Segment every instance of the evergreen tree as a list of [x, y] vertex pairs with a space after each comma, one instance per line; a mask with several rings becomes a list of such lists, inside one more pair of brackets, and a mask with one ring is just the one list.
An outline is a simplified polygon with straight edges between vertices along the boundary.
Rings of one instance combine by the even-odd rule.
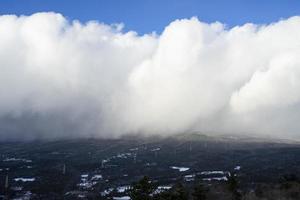
[[180, 183], [179, 183], [175, 185], [172, 190], [173, 190], [172, 200], [188, 200], [188, 193], [185, 187]]
[[206, 192], [207, 194], [207, 189], [203, 186], [205, 185], [199, 184], [194, 187], [194, 192], [192, 193], [193, 199], [194, 200], [205, 200], [207, 199]]
[[151, 182], [148, 177], [145, 176], [138, 182], [133, 185], [132, 189], [130, 189], [129, 194], [132, 200], [149, 200], [153, 199], [151, 195], [154, 192], [155, 188], [153, 184]]
[[174, 185], [171, 189], [155, 195], [154, 198], [154, 200], [188, 200], [189, 195], [188, 192], [184, 186], [180, 183], [177, 183], [179, 184]]
[[232, 172], [228, 174], [230, 175], [226, 178], [228, 178], [227, 184], [228, 182], [228, 188], [231, 193], [232, 193], [233, 197], [234, 200], [240, 200], [241, 198], [241, 194], [238, 189], [238, 182], [235, 174], [233, 173], [235, 172]]

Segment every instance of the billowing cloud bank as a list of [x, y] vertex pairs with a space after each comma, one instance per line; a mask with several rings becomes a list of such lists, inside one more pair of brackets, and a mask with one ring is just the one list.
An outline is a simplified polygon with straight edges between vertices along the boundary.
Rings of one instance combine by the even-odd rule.
[[53, 13], [39, 13], [29, 16], [0, 16], [0, 139], [23, 139], [91, 136], [110, 137], [131, 133], [150, 134], [171, 134], [197, 130], [197, 131], [219, 133], [267, 134], [276, 136], [300, 138], [300, 51], [300, 17], [294, 17], [267, 25], [247, 24], [229, 29], [220, 23], [209, 24], [201, 22], [196, 18], [177, 20], [168, 25], [161, 35], [152, 34], [140, 36], [134, 32], [122, 32], [122, 25], [107, 25], [93, 21], [83, 24], [77, 21], [69, 21], [59, 14]]

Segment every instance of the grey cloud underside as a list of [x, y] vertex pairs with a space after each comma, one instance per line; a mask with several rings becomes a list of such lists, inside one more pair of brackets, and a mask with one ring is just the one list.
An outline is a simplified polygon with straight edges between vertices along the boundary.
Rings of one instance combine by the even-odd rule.
[[298, 122], [300, 115], [300, 17], [293, 17], [266, 25], [247, 24], [229, 29], [219, 22], [209, 24], [201, 22], [196, 18], [177, 20], [167, 26], [160, 36], [154, 33], [141, 36], [134, 32], [122, 32], [122, 25], [108, 25], [93, 21], [83, 24], [77, 21], [69, 21], [58, 13], [39, 13], [29, 16], [0, 15], [0, 140], [11, 139], [21, 140], [26, 139], [45, 139], [77, 137], [116, 137], [132, 133], [137, 134], [156, 134], [167, 135], [192, 131], [199, 131], [208, 133], [261, 134], [277, 137], [287, 137], [300, 138], [300, 126]]

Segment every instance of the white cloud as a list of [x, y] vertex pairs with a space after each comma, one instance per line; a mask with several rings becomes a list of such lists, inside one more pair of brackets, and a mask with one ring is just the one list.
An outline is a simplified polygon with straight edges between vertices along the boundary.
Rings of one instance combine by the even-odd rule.
[[68, 21], [62, 15], [54, 13], [38, 13], [30, 16], [0, 16], [0, 134], [1, 138], [26, 138], [83, 137], [88, 136], [111, 137], [129, 133], [158, 134], [170, 134], [195, 130], [206, 132], [267, 134], [284, 137], [291, 136], [299, 138], [300, 127], [296, 121], [300, 116], [300, 62], [299, 58], [300, 48], [300, 17], [294, 17], [267, 25], [247, 24], [229, 29], [219, 22], [209, 24], [201, 22], [196, 18], [177, 20], [168, 25], [161, 35], [152, 34], [140, 36], [134, 32], [122, 32], [123, 25], [108, 25], [93, 21], [83, 24], [77, 21]]

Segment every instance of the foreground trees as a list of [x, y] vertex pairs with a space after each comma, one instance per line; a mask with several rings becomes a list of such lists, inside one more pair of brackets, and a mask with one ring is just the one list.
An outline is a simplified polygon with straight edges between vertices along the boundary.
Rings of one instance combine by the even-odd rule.
[[238, 185], [238, 181], [235, 173], [233, 172], [231, 172], [227, 178], [228, 180], [227, 182], [229, 191], [232, 193], [232, 199], [235, 200], [241, 200], [242, 198], [241, 192], [239, 190]]
[[208, 189], [206, 188], [205, 187], [203, 184], [199, 184], [195, 186], [194, 189], [193, 194], [192, 192], [193, 200], [205, 200], [207, 199], [207, 195]]
[[[138, 182], [133, 184], [131, 189], [129, 191], [129, 195], [132, 200], [188, 200], [190, 199], [190, 195], [188, 190], [183, 184], [179, 183], [175, 184], [171, 189], [161, 192], [157, 192], [155, 185], [151, 182], [149, 178], [145, 176]], [[203, 186], [204, 185], [200, 185], [196, 186], [192, 195], [193, 199], [196, 200], [205, 200], [206, 198], [206, 191]]]
[[187, 190], [181, 183], [177, 183], [169, 190], [158, 194], [154, 196], [154, 199], [157, 200], [187, 200], [189, 199], [189, 195]]
[[133, 184], [132, 188], [129, 192], [129, 195], [132, 200], [151, 200], [152, 198], [151, 194], [154, 192], [155, 188], [151, 181], [150, 181], [148, 177], [144, 176], [140, 181], [134, 184]]
[[164, 191], [159, 191], [156, 186], [148, 177], [144, 177], [139, 181], [132, 185], [132, 189], [129, 191], [129, 195], [132, 200], [272, 200], [300, 200], [300, 180], [294, 176], [283, 176], [278, 183], [256, 184], [254, 188], [246, 189], [242, 190], [238, 177], [231, 172], [226, 182], [212, 182], [208, 184], [204, 184], [201, 181], [193, 183], [184, 183], [186, 184], [178, 183], [174, 184], [172, 188]]

